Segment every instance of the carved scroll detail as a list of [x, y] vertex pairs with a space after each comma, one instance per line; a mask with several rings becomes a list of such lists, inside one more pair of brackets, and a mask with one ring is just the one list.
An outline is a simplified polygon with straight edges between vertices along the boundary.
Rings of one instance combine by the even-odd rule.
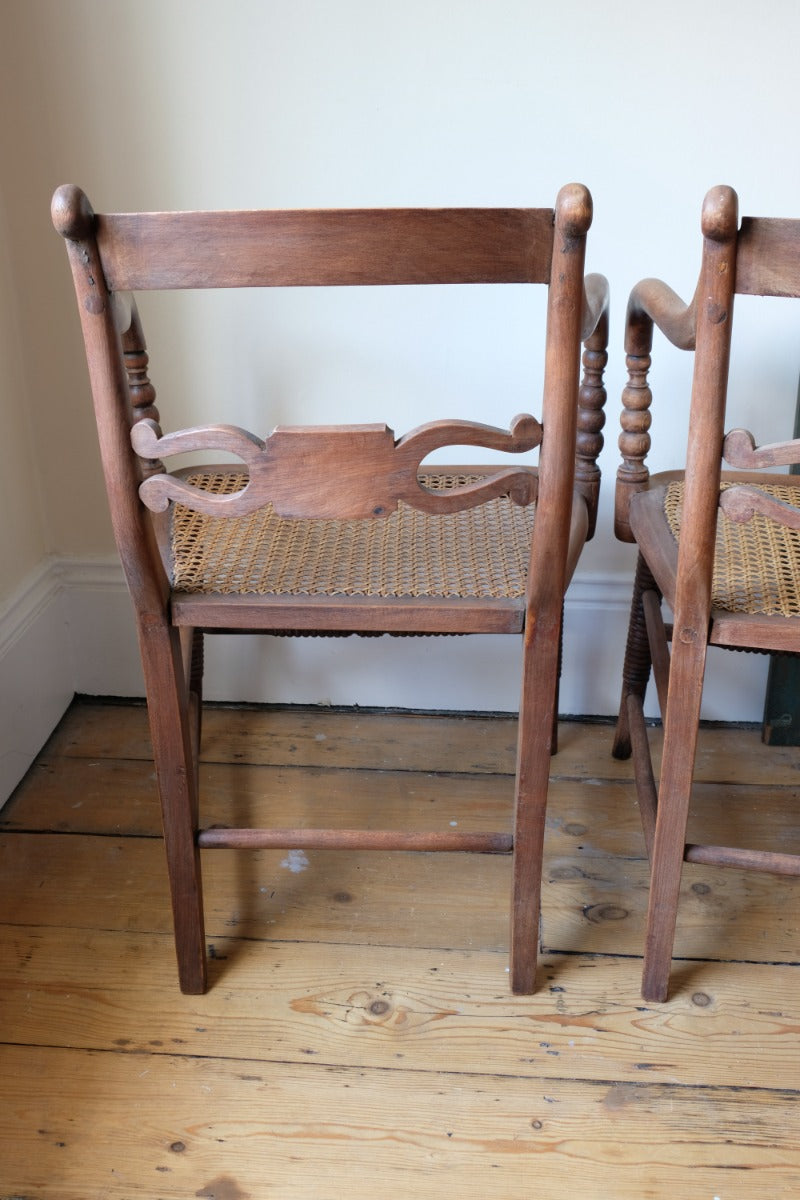
[[171, 500], [210, 516], [244, 516], [271, 502], [279, 516], [349, 519], [389, 515], [401, 500], [414, 508], [431, 513], [444, 513], [472, 507], [506, 494], [517, 504], [526, 505], [535, 498], [537, 476], [531, 468], [500, 468], [474, 482], [438, 492], [427, 488], [417, 479], [420, 462], [435, 449], [452, 444], [473, 445], [514, 453], [529, 451], [541, 443], [542, 427], [534, 417], [524, 414], [515, 418], [508, 431], [472, 422], [440, 421], [424, 425], [397, 441], [389, 427], [378, 425], [279, 427], [265, 441], [238, 427], [226, 425], [199, 427], [161, 436], [155, 420], [137, 421], [130, 434], [135, 453], [148, 460], [196, 450], [217, 450], [233, 454], [247, 465], [249, 479], [241, 491], [228, 495], [213, 495], [177, 477], [162, 472], [145, 479], [140, 488], [141, 501], [154, 512], [164, 511]]
[[800, 530], [800, 510], [787, 503], [772, 496], [757, 487], [745, 485], [734, 485], [723, 490], [720, 497], [720, 507], [731, 520], [743, 523], [750, 521], [757, 512], [789, 528]]
[[767, 444], [757, 447], [753, 436], [749, 431], [740, 428], [733, 430], [726, 435], [723, 445], [723, 456], [726, 462], [732, 466], [743, 469], [759, 469], [764, 467], [789, 466], [800, 462], [800, 439], [777, 443]]

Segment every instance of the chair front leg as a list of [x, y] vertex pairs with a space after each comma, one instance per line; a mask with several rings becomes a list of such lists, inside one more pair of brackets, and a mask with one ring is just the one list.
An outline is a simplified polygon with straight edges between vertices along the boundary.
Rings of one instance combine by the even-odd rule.
[[667, 999], [676, 922], [697, 742], [705, 658], [705, 640], [699, 637], [694, 643], [677, 640], [673, 645], [667, 706], [664, 721], [664, 739], [652, 860], [645, 944], [642, 994], [646, 1000], [660, 1002]]

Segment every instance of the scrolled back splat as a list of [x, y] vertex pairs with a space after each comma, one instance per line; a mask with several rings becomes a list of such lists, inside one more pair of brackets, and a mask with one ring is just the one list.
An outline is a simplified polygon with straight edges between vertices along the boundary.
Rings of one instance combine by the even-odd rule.
[[723, 445], [723, 458], [729, 465], [742, 469], [754, 470], [767, 467], [788, 466], [800, 463], [800, 438], [779, 443], [770, 443], [757, 446], [754, 437], [748, 430], [737, 428], [727, 433]]
[[509, 496], [517, 504], [530, 504], [536, 493], [536, 473], [529, 467], [497, 468], [479, 480], [438, 492], [424, 486], [417, 475], [423, 458], [445, 445], [475, 445], [512, 454], [534, 449], [541, 443], [542, 427], [533, 415], [517, 415], [508, 431], [471, 421], [433, 421], [398, 439], [386, 425], [278, 426], [265, 441], [234, 425], [211, 425], [160, 435], [155, 420], [138, 421], [130, 433], [134, 451], [147, 461], [196, 450], [220, 450], [238, 456], [247, 467], [249, 479], [243, 489], [228, 496], [214, 496], [167, 472], [152, 475], [139, 486], [140, 499], [153, 512], [164, 512], [171, 499], [208, 516], [244, 516], [271, 502], [279, 517], [350, 518], [389, 516], [399, 501], [426, 512], [451, 512], [470, 508], [499, 496]]
[[399, 501], [428, 513], [446, 513], [472, 507], [506, 494], [518, 505], [527, 505], [536, 497], [537, 475], [531, 467], [499, 468], [484, 474], [480, 480], [442, 491], [426, 489], [418, 476], [421, 461], [433, 451], [447, 445], [469, 445], [513, 453], [529, 451], [541, 444], [542, 426], [532, 415], [516, 416], [508, 431], [479, 423], [453, 420], [426, 423], [398, 440], [385, 424], [279, 427], [264, 441], [239, 427], [224, 425], [198, 427], [160, 436], [157, 424], [150, 419], [135, 423], [130, 435], [135, 452], [145, 460], [161, 459], [184, 452], [215, 450], [236, 454], [247, 466], [249, 479], [241, 490], [228, 496], [211, 495], [183, 479], [164, 472], [153, 475], [140, 484], [140, 498], [151, 511], [164, 511], [171, 500], [209, 516], [246, 516], [270, 502], [281, 517], [354, 519], [385, 516], [395, 510]]
[[757, 486], [735, 485], [722, 491], [720, 497], [720, 507], [729, 519], [742, 523], [750, 521], [757, 513], [791, 529], [800, 529], [800, 511], [788, 503], [771, 495]]
[[[723, 458], [726, 463], [740, 469], [757, 470], [779, 466], [792, 466], [800, 461], [800, 440], [796, 439], [784, 442], [757, 445], [751, 432], [740, 427], [727, 433], [723, 443]], [[720, 507], [731, 520], [746, 524], [757, 513], [789, 528], [800, 529], [800, 513], [796, 508], [757, 486], [735, 485], [722, 490], [720, 497]]]

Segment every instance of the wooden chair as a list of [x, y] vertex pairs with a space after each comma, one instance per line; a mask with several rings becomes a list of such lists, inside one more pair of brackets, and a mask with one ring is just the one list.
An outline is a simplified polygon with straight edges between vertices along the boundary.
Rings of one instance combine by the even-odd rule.
[[[53, 223], [66, 240], [83, 330], [115, 536], [136, 611], [164, 826], [181, 989], [200, 994], [207, 986], [199, 850], [213, 847], [406, 849], [513, 853], [512, 987], [530, 993], [535, 983], [543, 827], [556, 702], [563, 596], [583, 544], [592, 532], [597, 506], [607, 332], [607, 286], [601, 276], [584, 277], [585, 237], [591, 222], [591, 198], [584, 187], [570, 184], [560, 192], [555, 209], [203, 212], [95, 215], [80, 189], [62, 186], [53, 197]], [[202, 632], [399, 634], [512, 633], [521, 637], [523, 660], [514, 833], [198, 828], [198, 757]], [[397, 440], [384, 424], [277, 428], [266, 440], [228, 424], [161, 434], [139, 315], [131, 293], [143, 289], [438, 284], [538, 284], [549, 285], [542, 422], [523, 414], [506, 430], [455, 420], [432, 422]], [[538, 449], [538, 465], [418, 469], [422, 458], [445, 444], [476, 445], [516, 453]], [[186, 450], [232, 451], [243, 464], [166, 471], [161, 460]], [[579, 390], [581, 339], [586, 340], [584, 381]]]
[[[800, 441], [756, 447], [752, 434], [740, 429], [724, 434], [727, 382], [735, 294], [791, 297], [800, 295], [800, 221], [744, 218], [739, 227], [737, 196], [729, 187], [717, 187], [706, 195], [702, 215], [703, 249], [699, 280], [693, 301], [685, 306], [666, 284], [649, 278], [634, 287], [628, 307], [625, 342], [629, 377], [624, 393], [616, 508], [616, 534], [623, 540], [637, 542], [639, 554], [623, 675], [622, 698], [614, 746], [616, 757], [634, 756], [636, 786], [651, 868], [642, 995], [659, 1002], [667, 996], [683, 860], [800, 875], [800, 857], [791, 854], [685, 843], [692, 784], [707, 645], [772, 652], [800, 652], [800, 479], [795, 475], [759, 472], [800, 461]], [[650, 447], [650, 391], [647, 380], [654, 323], [676, 347], [695, 352], [685, 470], [650, 476], [644, 460]], [[665, 728], [659, 784], [655, 786], [642, 705], [652, 665]], [[662, 619], [661, 597], [673, 612], [671, 625]]]

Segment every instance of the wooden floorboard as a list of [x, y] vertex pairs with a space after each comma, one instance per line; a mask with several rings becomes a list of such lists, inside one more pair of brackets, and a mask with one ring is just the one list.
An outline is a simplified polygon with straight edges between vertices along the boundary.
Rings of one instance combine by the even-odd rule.
[[[792, 1089], [797, 1083], [795, 1000], [797, 968], [762, 966], [756, 974], [744, 964], [705, 964], [690, 988], [679, 964], [676, 999], [667, 1006], [645, 1006], [639, 998], [635, 967], [621, 957], [544, 955], [535, 997], [509, 997], [502, 953], [319, 945], [311, 956], [307, 944], [273, 942], [256, 946], [236, 938], [216, 939], [211, 991], [204, 997], [186, 997], [172, 989], [175, 961], [169, 936], [0, 926], [0, 953], [8, 968], [0, 1011], [4, 1038], [13, 1044], [50, 1045], [54, 1007], [59, 1012], [59, 1042], [72, 1048], [190, 1054], [196, 1056], [302, 1062], [421, 1071], [481, 1073], [545, 1079], [573, 1076], [581, 1079], [723, 1085], [734, 1079], [739, 1087]], [[147, 1023], [154, 1009], [159, 1013], [157, 1033]], [[476, 1056], [475, 1045], [491, 1047], [491, 1054]]]
[[[209, 852], [204, 855], [212, 986], [205, 997], [183, 997], [178, 990], [145, 710], [136, 705], [75, 704], [0, 818], [0, 1200], [164, 1200], [195, 1195], [212, 1200], [444, 1197], [759, 1200], [800, 1195], [800, 881], [691, 865], [685, 868], [670, 1002], [647, 1006], [638, 995], [647, 870], [628, 764], [610, 759], [608, 726], [563, 723], [551, 784], [543, 904], [543, 944], [536, 996], [512, 997], [507, 990], [508, 857], [309, 852], [303, 871], [282, 852]], [[309, 822], [380, 827], [509, 828], [515, 726], [511, 719], [217, 708], [205, 714], [202, 773], [204, 822]], [[796, 751], [762, 747], [754, 731], [718, 729], [702, 733], [693, 823], [716, 840], [776, 838], [784, 849], [800, 848]]]

